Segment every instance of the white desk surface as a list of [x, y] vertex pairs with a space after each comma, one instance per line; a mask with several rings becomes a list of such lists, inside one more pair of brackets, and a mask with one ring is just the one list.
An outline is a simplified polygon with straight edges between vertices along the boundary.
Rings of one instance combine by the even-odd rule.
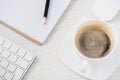
[[[72, 1], [65, 13], [62, 17], [59, 22], [56, 26], [56, 28], [55, 28], [45, 44], [41, 46], [39, 46], [31, 42], [25, 38], [7, 28], [2, 25], [0, 25], [0, 34], [12, 41], [31, 51], [32, 53], [33, 54], [37, 56], [37, 58], [32, 66], [23, 80], [89, 80], [73, 72], [68, 68], [59, 60], [58, 56], [58, 52], [61, 45], [63, 39], [68, 32], [73, 26], [77, 21], [83, 17], [90, 17], [94, 18], [94, 17], [91, 10], [94, 2], [94, 0], [72, 0]], [[109, 23], [113, 25], [115, 29], [119, 31], [120, 33], [120, 11], [117, 16], [111, 21]], [[108, 80], [119, 80], [120, 78], [120, 67], [118, 67], [118, 68], [111, 76]]]

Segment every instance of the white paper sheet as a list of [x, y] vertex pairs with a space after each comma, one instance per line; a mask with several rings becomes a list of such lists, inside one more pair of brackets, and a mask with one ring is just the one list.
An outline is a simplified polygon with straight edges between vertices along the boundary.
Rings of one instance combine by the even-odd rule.
[[47, 22], [45, 25], [42, 23], [42, 19], [44, 11], [45, 3], [46, 0], [0, 0], [0, 20], [1, 20], [5, 22], [11, 26], [24, 33], [36, 40], [40, 42], [40, 43], [44, 43], [48, 36], [52, 30], [67, 7], [71, 0], [51, 0], [49, 10]]

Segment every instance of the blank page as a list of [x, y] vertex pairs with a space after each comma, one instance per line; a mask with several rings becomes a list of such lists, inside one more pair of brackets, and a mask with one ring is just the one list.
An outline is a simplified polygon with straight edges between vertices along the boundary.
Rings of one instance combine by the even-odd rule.
[[44, 11], [46, 0], [0, 0], [0, 20], [1, 20], [6, 23], [25, 34], [40, 42], [40, 43], [44, 43], [50, 33], [61, 16], [67, 7], [71, 0], [51, 0], [48, 14], [47, 23], [45, 24], [42, 23], [42, 19], [43, 17]]

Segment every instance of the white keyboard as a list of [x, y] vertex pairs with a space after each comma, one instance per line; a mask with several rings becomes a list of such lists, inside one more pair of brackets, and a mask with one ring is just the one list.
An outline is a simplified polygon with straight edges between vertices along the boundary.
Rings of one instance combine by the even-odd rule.
[[21, 80], [27, 71], [30, 67], [30, 66], [33, 62], [35, 58], [35, 57], [30, 54], [30, 52], [24, 49], [12, 42], [5, 38], [1, 36], [0, 37], [0, 80]]

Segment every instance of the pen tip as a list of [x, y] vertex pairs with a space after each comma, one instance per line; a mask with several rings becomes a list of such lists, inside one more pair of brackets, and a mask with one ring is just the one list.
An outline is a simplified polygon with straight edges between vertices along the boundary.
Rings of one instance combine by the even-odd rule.
[[46, 22], [46, 17], [43, 17], [43, 24], [47, 23]]

